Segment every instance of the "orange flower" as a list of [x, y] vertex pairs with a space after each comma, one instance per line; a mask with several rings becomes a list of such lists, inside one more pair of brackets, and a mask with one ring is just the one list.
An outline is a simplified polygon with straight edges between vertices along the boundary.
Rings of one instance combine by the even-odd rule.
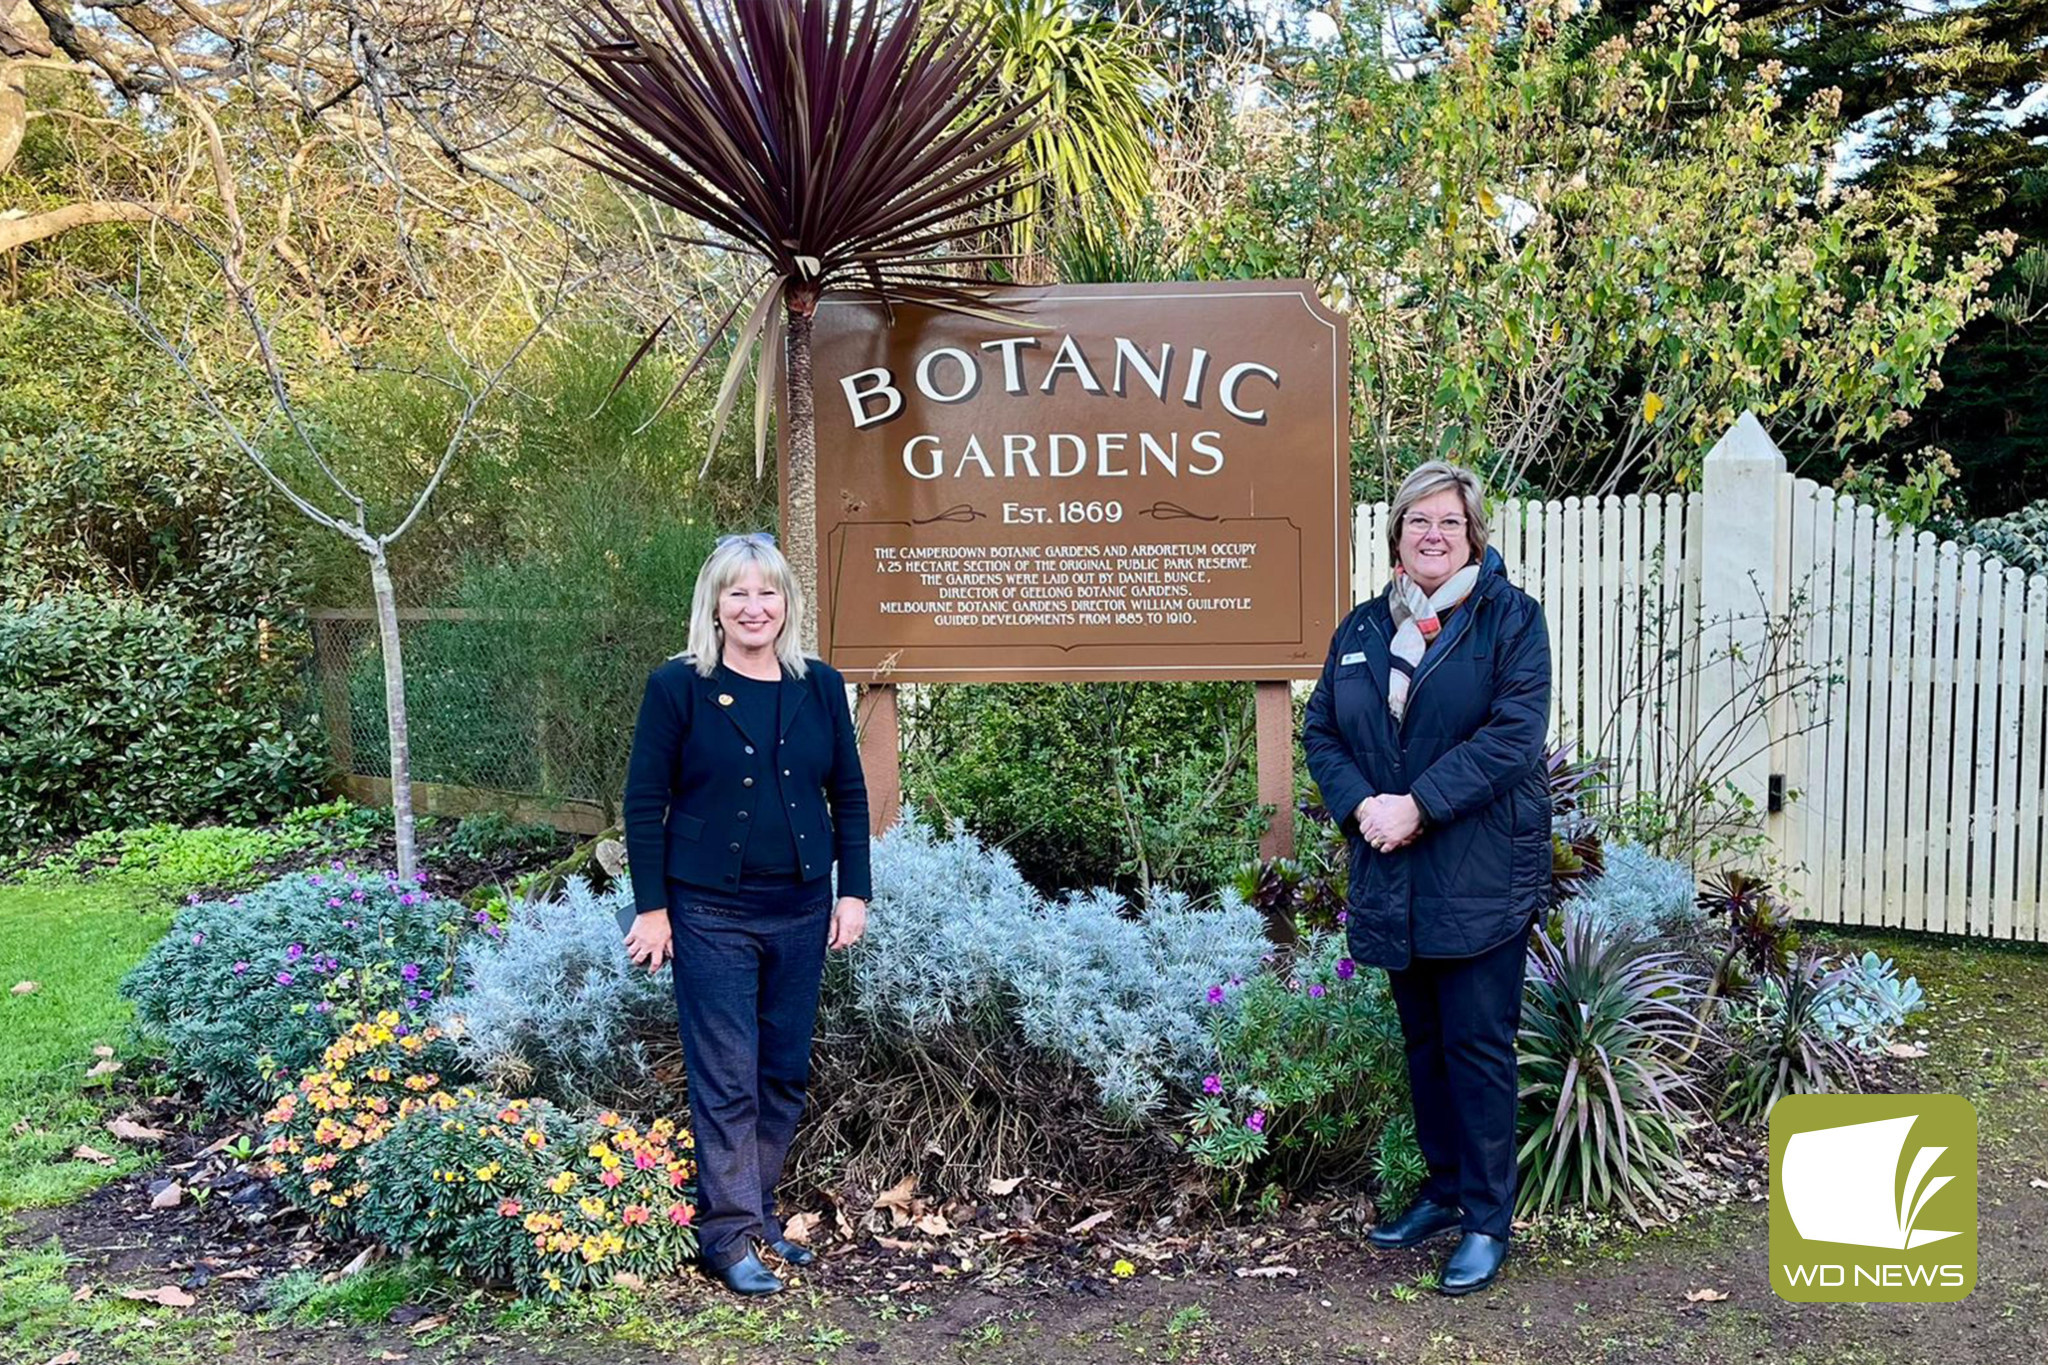
[[693, 1210], [689, 1205], [682, 1203], [671, 1204], [667, 1212], [667, 1216], [673, 1224], [679, 1227], [688, 1226], [691, 1222], [693, 1215]]
[[634, 1204], [626, 1207], [621, 1214], [623, 1223], [628, 1226], [636, 1226], [646, 1223], [650, 1216], [649, 1210], [643, 1205]]

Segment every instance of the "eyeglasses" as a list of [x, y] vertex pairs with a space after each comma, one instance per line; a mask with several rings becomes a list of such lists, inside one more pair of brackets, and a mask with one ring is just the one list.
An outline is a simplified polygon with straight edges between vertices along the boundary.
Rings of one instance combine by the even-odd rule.
[[764, 543], [770, 547], [775, 547], [777, 543], [774, 534], [766, 531], [751, 532], [720, 535], [715, 542], [715, 548], [721, 549], [734, 543], [757, 544]]
[[1403, 518], [1402, 524], [1405, 533], [1418, 536], [1426, 535], [1433, 528], [1447, 539], [1454, 539], [1463, 535], [1467, 528], [1467, 521], [1460, 517], [1449, 517], [1435, 521], [1425, 516], [1411, 514]]

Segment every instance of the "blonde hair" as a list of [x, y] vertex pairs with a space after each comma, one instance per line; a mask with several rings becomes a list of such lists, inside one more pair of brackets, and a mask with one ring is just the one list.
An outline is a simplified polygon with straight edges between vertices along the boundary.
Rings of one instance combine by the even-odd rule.
[[722, 659], [723, 631], [718, 619], [718, 603], [723, 594], [750, 570], [758, 571], [765, 585], [775, 588], [785, 600], [784, 618], [774, 648], [783, 669], [797, 678], [807, 675], [799, 625], [806, 604], [790, 565], [767, 532], [722, 536], [700, 570], [694, 592], [689, 627], [687, 656], [700, 676], [711, 677]]
[[1465, 506], [1468, 538], [1474, 563], [1482, 560], [1489, 541], [1483, 488], [1477, 475], [1468, 469], [1442, 460], [1432, 460], [1419, 466], [1406, 476], [1396, 491], [1389, 512], [1387, 535], [1391, 563], [1399, 565], [1401, 531], [1406, 514], [1420, 501], [1444, 490], [1454, 488], [1461, 493]]

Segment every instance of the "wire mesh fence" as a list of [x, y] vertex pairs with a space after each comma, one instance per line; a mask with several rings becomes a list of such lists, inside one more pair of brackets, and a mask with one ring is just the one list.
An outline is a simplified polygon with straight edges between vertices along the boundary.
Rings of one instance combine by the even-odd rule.
[[[442, 608], [410, 608], [399, 612], [413, 781], [597, 803], [615, 816], [646, 671], [675, 650], [679, 627], [655, 615], [565, 621], [556, 613], [504, 613]], [[374, 615], [369, 609], [326, 609], [312, 613], [315, 687], [336, 766], [344, 773], [376, 778], [389, 777], [389, 747], [383, 659]]]

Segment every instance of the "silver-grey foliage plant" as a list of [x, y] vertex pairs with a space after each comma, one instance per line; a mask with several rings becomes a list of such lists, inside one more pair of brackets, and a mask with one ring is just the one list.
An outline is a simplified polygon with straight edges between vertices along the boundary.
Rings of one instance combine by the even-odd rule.
[[486, 1078], [513, 1094], [543, 1096], [564, 1104], [624, 1104], [650, 1093], [655, 1083], [644, 1039], [674, 1031], [670, 973], [635, 967], [624, 952], [613, 908], [631, 892], [623, 885], [601, 896], [581, 877], [571, 877], [559, 899], [522, 899], [512, 906], [503, 935], [470, 943], [457, 960], [457, 993], [443, 1002], [435, 1019], [455, 1037], [460, 1054]]
[[1604, 872], [1577, 896], [1582, 912], [1604, 930], [1631, 939], [1688, 938], [1703, 924], [1704, 917], [1697, 904], [1694, 871], [1684, 863], [1663, 858], [1636, 844], [1612, 843], [1605, 848]]

